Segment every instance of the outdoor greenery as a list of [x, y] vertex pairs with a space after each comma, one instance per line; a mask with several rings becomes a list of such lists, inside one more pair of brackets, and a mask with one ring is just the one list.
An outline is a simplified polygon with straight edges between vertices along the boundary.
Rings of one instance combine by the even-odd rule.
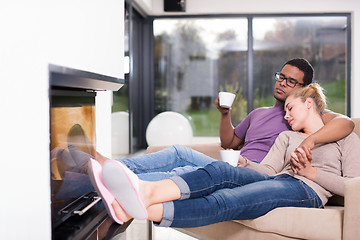
[[129, 107], [128, 106], [128, 97], [126, 96], [122, 96], [115, 94], [113, 96], [113, 101], [112, 112], [127, 111], [128, 111]]
[[341, 81], [337, 81], [329, 83], [321, 84], [325, 91], [324, 91], [327, 98], [327, 109], [331, 110], [332, 111], [346, 115], [346, 101], [345, 103], [346, 95], [346, 81], [344, 80], [339, 80]]

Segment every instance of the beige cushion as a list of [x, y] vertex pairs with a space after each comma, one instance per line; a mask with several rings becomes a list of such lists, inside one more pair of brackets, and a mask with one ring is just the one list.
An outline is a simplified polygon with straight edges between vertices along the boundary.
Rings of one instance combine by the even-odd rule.
[[350, 179], [345, 182], [345, 205], [344, 236], [343, 234], [344, 239], [360, 239], [360, 225], [359, 227], [360, 219], [360, 208], [359, 204], [360, 200], [360, 177], [356, 178]]
[[261, 217], [251, 220], [234, 221], [251, 228], [264, 232], [275, 233], [286, 236], [304, 239], [341, 239], [342, 233], [343, 211], [344, 213], [343, 207], [332, 207], [329, 209], [316, 209], [292, 207], [288, 207], [284, 208], [278, 208], [271, 211], [267, 214]]
[[[215, 159], [220, 160], [220, 155], [219, 150], [223, 149], [220, 145], [220, 143], [208, 143], [204, 144], [196, 144], [186, 145], [184, 146], [191, 147], [192, 149], [205, 154]], [[156, 152], [164, 148], [168, 147], [168, 145], [153, 145], [148, 147], [146, 152], [149, 153]]]

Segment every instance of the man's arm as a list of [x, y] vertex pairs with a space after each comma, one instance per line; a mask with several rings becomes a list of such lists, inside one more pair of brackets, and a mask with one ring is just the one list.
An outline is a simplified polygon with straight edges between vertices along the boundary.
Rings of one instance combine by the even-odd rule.
[[235, 133], [234, 128], [231, 122], [231, 116], [230, 112], [231, 108], [224, 108], [220, 107], [219, 102], [219, 98], [215, 99], [215, 104], [221, 114], [221, 118], [220, 122], [219, 133], [221, 142], [221, 146], [226, 149], [239, 149], [239, 147], [243, 144], [243, 140], [237, 137]]
[[310, 160], [311, 160], [311, 149], [317, 144], [327, 143], [337, 141], [349, 135], [353, 130], [355, 125], [352, 120], [348, 117], [343, 115], [332, 112], [328, 112], [322, 115], [322, 119], [325, 125], [320, 129], [305, 139], [298, 147], [303, 149]]

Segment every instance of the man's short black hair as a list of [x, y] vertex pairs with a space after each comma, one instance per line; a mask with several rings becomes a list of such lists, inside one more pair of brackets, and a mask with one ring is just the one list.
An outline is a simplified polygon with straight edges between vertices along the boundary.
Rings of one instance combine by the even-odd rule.
[[282, 66], [289, 65], [296, 67], [304, 73], [304, 76], [303, 81], [305, 86], [310, 84], [311, 82], [312, 84], [314, 74], [314, 70], [311, 64], [306, 59], [302, 58], [296, 58], [288, 61]]

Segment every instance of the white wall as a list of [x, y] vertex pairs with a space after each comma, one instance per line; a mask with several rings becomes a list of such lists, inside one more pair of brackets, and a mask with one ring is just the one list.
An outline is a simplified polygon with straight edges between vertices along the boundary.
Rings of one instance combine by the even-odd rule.
[[140, 8], [141, 6], [141, 9], [147, 13], [151, 13], [152, 11], [153, 0], [135, 0], [135, 1]]
[[[64, 0], [60, 1], [38, 0], [29, 1], [23, 0], [14, 1], [2, 1], [0, 9], [0, 28], [1, 32], [0, 45], [0, 79], [1, 84], [0, 105], [0, 131], [2, 135], [0, 149], [1, 163], [0, 184], [1, 188], [0, 209], [0, 231], [2, 239], [51, 239], [50, 213], [49, 134], [48, 64], [52, 63], [95, 72], [112, 76], [123, 78], [123, 69], [122, 65], [124, 28], [123, 24], [124, 0]], [[108, 127], [104, 132], [110, 132]]]
[[[352, 13], [352, 53], [351, 94], [351, 113], [352, 117], [360, 117], [360, 94], [355, 94], [356, 92], [360, 92], [360, 68], [358, 67], [360, 63], [360, 8], [360, 1], [356, 0], [344, 0], [340, 1], [336, 0], [319, 0], [315, 1], [311, 0], [293, 1], [290, 2], [285, 0], [274, 0], [270, 1], [266, 0], [238, 1], [240, 0], [186, 0], [186, 14], [224, 14], [269, 13], [334, 13], [338, 12], [345, 13]], [[148, 14], [155, 15], [184, 14], [182, 13], [165, 13], [163, 10], [163, 0], [152, 0], [152, 10]]]

